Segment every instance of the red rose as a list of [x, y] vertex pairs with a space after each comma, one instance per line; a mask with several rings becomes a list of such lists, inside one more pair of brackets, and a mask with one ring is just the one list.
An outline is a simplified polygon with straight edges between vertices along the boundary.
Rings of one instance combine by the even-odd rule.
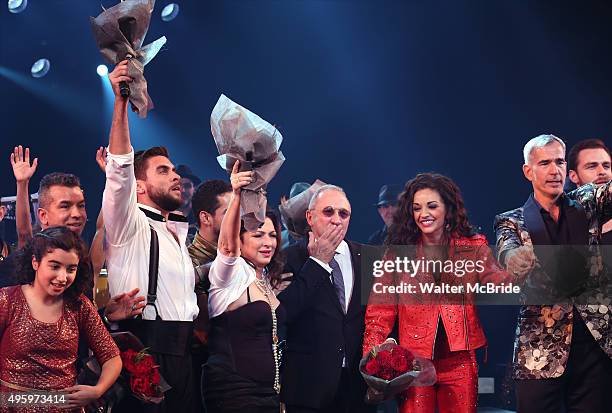
[[414, 360], [414, 356], [412, 352], [402, 347], [399, 346], [394, 349], [394, 353], [396, 350], [398, 353], [403, 355], [407, 360], [410, 365], [411, 365]]
[[394, 361], [393, 365], [396, 371], [396, 377], [404, 373], [413, 369], [413, 364], [414, 358], [413, 354], [409, 351], [399, 346], [394, 348], [392, 352]]
[[410, 351], [398, 346], [394, 346], [389, 350], [383, 350], [378, 352], [371, 359], [367, 361], [364, 369], [367, 374], [386, 380], [391, 380], [413, 369], [414, 356]]
[[120, 353], [124, 368], [130, 373], [133, 373], [135, 368], [136, 358], [138, 354], [138, 353], [133, 350], [129, 349]]
[[140, 376], [147, 375], [155, 368], [155, 364], [152, 356], [148, 354], [141, 356], [140, 360], [136, 361], [132, 373]]
[[385, 380], [392, 380], [394, 377], [395, 379], [395, 371], [390, 367], [383, 367], [380, 372], [378, 377], [379, 377]]
[[394, 361], [395, 371], [397, 373], [402, 374], [407, 371], [408, 371], [409, 367], [406, 357], [402, 355], [396, 355], [398, 356], [394, 357], [395, 363]]
[[157, 386], [160, 384], [161, 378], [161, 377], [157, 368], [156, 368], [150, 373], [149, 378], [150, 382], [154, 385]]
[[380, 371], [380, 364], [379, 364], [377, 359], [376, 358], [372, 358], [366, 362], [365, 367], [365, 372], [369, 375], [378, 377], [378, 375]]
[[366, 373], [373, 376], [388, 380], [393, 376], [393, 367], [392, 369], [393, 360], [391, 352], [387, 350], [382, 350], [384, 351], [379, 351], [376, 355], [366, 362], [365, 369]]
[[391, 352], [388, 350], [384, 350], [377, 353], [376, 358], [377, 358], [380, 365], [384, 368], [392, 368], [393, 360]]
[[152, 388], [151, 384], [145, 377], [131, 376], [130, 379], [130, 387], [133, 393], [140, 395], [149, 396], [153, 396], [151, 386]]

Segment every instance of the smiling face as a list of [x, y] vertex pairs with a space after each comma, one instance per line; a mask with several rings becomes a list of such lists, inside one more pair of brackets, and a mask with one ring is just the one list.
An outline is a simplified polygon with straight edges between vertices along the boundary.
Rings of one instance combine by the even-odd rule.
[[540, 198], [555, 199], [563, 192], [566, 174], [565, 150], [560, 143], [554, 141], [542, 147], [533, 149], [530, 154], [528, 164], [523, 166], [524, 175], [532, 184], [536, 199]]
[[34, 289], [50, 297], [58, 297], [66, 291], [74, 281], [76, 276], [79, 260], [77, 252], [73, 250], [66, 251], [58, 248], [49, 251], [41, 258], [40, 262], [34, 257], [32, 257], [32, 266], [35, 272], [35, 278], [33, 284]]
[[435, 243], [442, 239], [445, 223], [446, 207], [438, 191], [428, 188], [424, 188], [415, 192], [412, 204], [412, 210], [414, 221], [421, 232], [424, 240], [431, 240]]
[[262, 269], [268, 265], [272, 259], [277, 247], [277, 232], [271, 219], [267, 217], [263, 224], [257, 231], [253, 232], [246, 231], [241, 236], [241, 256], [253, 264], [259, 269]]
[[602, 184], [607, 182], [612, 179], [611, 162], [610, 155], [602, 148], [588, 148], [580, 151], [577, 157], [576, 164], [576, 170], [569, 170], [569, 177], [578, 187], [589, 183]]
[[166, 156], [154, 156], [147, 159], [146, 172], [146, 180], [143, 181], [137, 180], [139, 198], [139, 202], [156, 208], [163, 212], [171, 212], [177, 210], [181, 204], [181, 186], [180, 177], [176, 172], [174, 166]]
[[54, 226], [65, 226], [78, 235], [82, 233], [87, 219], [84, 196], [81, 188], [77, 186], [71, 187], [59, 185], [52, 185], [46, 192], [44, 205], [41, 205], [38, 211], [38, 216], [43, 229]]

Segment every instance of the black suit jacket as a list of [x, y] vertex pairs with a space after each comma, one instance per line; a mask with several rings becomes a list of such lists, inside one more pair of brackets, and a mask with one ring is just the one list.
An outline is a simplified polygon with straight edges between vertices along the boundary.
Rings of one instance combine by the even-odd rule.
[[366, 386], [358, 370], [361, 354], [364, 325], [365, 306], [361, 302], [361, 290], [362, 286], [360, 248], [359, 244], [348, 242], [352, 260], [354, 284], [347, 312], [344, 314], [328, 272], [310, 257], [304, 243], [289, 247], [285, 250], [286, 260], [285, 271], [294, 273], [292, 282], [278, 297], [287, 311], [287, 347], [284, 354], [282, 377], [281, 398], [287, 404], [319, 409], [329, 406], [334, 400], [341, 378], [343, 357], [346, 357], [346, 366], [350, 377], [349, 382], [350, 412], [372, 411], [370, 406], [365, 406], [363, 402]]

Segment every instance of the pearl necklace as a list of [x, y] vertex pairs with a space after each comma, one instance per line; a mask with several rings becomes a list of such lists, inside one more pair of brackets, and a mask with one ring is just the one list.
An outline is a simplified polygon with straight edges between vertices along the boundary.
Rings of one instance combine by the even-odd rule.
[[278, 395], [280, 391], [279, 357], [278, 343], [277, 320], [276, 313], [273, 307], [272, 301], [272, 297], [274, 294], [266, 277], [265, 276], [260, 280], [256, 275], [255, 283], [257, 287], [264, 295], [271, 309], [272, 321], [272, 346], [275, 368], [274, 389]]

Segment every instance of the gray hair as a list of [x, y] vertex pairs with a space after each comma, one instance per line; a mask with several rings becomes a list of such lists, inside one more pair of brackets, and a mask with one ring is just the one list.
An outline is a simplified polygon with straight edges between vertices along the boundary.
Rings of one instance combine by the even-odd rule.
[[534, 149], [541, 148], [549, 144], [554, 142], [558, 142], [562, 147], [565, 153], [566, 146], [563, 140], [554, 135], [550, 134], [543, 134], [533, 138], [526, 143], [523, 150], [524, 162], [527, 165], [531, 154]]
[[346, 197], [346, 194], [344, 190], [340, 187], [335, 185], [327, 184], [323, 185], [316, 190], [310, 199], [308, 206], [308, 210], [312, 210], [315, 204], [317, 199], [322, 193], [333, 190], [341, 193], [345, 195]]

